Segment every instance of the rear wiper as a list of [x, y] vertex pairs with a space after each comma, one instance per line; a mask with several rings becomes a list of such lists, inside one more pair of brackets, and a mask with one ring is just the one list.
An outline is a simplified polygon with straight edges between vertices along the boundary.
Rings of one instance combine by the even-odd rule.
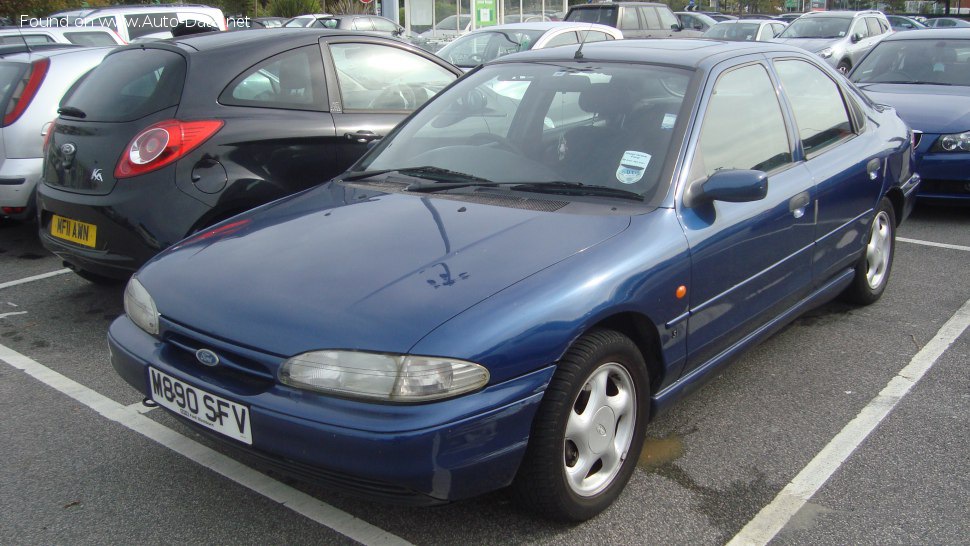
[[588, 185], [577, 182], [570, 182], [559, 181], [555, 182], [535, 183], [523, 183], [514, 185], [510, 189], [514, 190], [541, 193], [553, 193], [575, 195], [604, 196], [643, 201], [643, 196], [635, 192], [611, 187], [595, 185]]
[[86, 113], [78, 108], [70, 106], [60, 107], [57, 111], [59, 115], [60, 114], [82, 119], [86, 118]]

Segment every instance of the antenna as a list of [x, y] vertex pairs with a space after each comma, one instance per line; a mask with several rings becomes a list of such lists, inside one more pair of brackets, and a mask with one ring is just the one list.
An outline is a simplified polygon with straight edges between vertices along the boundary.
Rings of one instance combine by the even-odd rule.
[[32, 51], [28, 42], [23, 34], [22, 26], [18, 26], [17, 28], [18, 30], [18, 34], [21, 39], [24, 43], [26, 50], [28, 53], [32, 53]]
[[574, 60], [581, 60], [584, 58], [582, 53], [582, 49], [589, 34], [593, 29], [594, 22], [590, 22], [590, 27], [585, 32], [582, 37], [581, 41], [577, 50], [574, 55]]

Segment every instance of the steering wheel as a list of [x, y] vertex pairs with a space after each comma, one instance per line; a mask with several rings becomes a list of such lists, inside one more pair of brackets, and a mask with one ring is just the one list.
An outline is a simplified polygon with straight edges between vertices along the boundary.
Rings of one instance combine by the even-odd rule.
[[418, 97], [413, 89], [409, 86], [403, 84], [399, 84], [388, 88], [383, 91], [371, 102], [370, 107], [377, 109], [410, 110], [416, 109], [419, 105]]
[[508, 139], [499, 135], [487, 132], [482, 132], [468, 137], [468, 144], [477, 145], [498, 144], [497, 148], [512, 152], [518, 153], [516, 147], [511, 144]]

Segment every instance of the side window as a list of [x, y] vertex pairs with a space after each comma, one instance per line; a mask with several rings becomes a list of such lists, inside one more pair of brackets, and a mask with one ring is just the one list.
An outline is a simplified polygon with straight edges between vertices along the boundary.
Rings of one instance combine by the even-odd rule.
[[566, 32], [553, 37], [544, 47], [548, 48], [574, 44], [578, 44], [579, 42], [576, 32]]
[[177, 12], [159, 12], [157, 13], [148, 13], [124, 16], [126, 27], [127, 25], [129, 37], [133, 39], [151, 34], [169, 31], [179, 22]]
[[868, 17], [864, 20], [866, 20], [869, 36], [877, 36], [882, 33], [882, 30], [877, 19], [873, 17]]
[[622, 30], [639, 30], [640, 26], [635, 9], [625, 8], [620, 12], [622, 13], [618, 28]]
[[857, 19], [854, 23], [850, 32], [850, 36], [860, 35], [861, 38], [865, 38], [868, 37], [868, 28], [864, 19]]
[[[45, 34], [26, 34], [22, 36], [23, 41], [30, 45], [41, 45], [46, 44], [55, 43], [55, 40], [51, 37]], [[20, 38], [18, 37], [13, 43], [19, 42]]]
[[600, 31], [581, 31], [580, 34], [585, 36], [584, 41], [588, 43], [589, 42], [593, 42], [613, 40], [613, 36]]
[[658, 14], [660, 22], [660, 28], [663, 30], [670, 30], [673, 25], [679, 24], [674, 14], [667, 7], [662, 7], [658, 8], [651, 8], [656, 10]]
[[236, 78], [222, 93], [219, 99], [220, 103], [230, 105], [305, 110], [324, 110], [326, 92], [320, 55], [318, 46], [307, 46], [270, 57]]
[[815, 66], [804, 61], [796, 60], [781, 60], [774, 63], [781, 80], [782, 86], [791, 104], [795, 117], [795, 121], [799, 129], [798, 134], [808, 158], [852, 135], [852, 128], [842, 95], [836, 83]]
[[410, 111], [416, 109], [442, 89], [456, 79], [455, 75], [438, 64], [408, 51], [385, 45], [358, 43], [336, 43], [329, 46], [336, 70], [342, 105], [345, 110], [377, 110]]
[[655, 30], [659, 30], [661, 26], [660, 20], [656, 9], [651, 7], [640, 7], [639, 9], [644, 29]]
[[373, 17], [375, 18], [370, 18], [376, 30], [382, 32], [395, 32], [399, 29], [393, 22], [379, 17]]
[[119, 44], [106, 32], [96, 31], [66, 32], [63, 34], [71, 43], [84, 46], [115, 46]]
[[365, 17], [356, 17], [353, 23], [353, 27], [355, 30], [368, 31], [374, 31], [375, 29], [373, 24], [369, 18]]
[[[882, 34], [891, 30], [891, 25], [886, 21], [879, 19], [881, 20], [878, 20], [879, 25], [882, 30]], [[909, 28], [915, 28], [910, 23]]]
[[692, 177], [696, 179], [709, 176], [720, 169], [750, 169], [770, 171], [792, 162], [792, 156], [782, 111], [766, 68], [759, 63], [735, 69], [720, 76], [716, 83], [704, 116], [700, 137], [691, 168]]

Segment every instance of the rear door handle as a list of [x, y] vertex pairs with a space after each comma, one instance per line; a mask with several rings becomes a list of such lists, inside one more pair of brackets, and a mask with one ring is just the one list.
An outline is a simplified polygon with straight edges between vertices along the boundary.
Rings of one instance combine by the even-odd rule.
[[382, 138], [382, 136], [377, 134], [372, 131], [368, 130], [359, 130], [355, 132], [349, 132], [344, 135], [347, 139], [354, 140], [359, 143], [365, 143]]

